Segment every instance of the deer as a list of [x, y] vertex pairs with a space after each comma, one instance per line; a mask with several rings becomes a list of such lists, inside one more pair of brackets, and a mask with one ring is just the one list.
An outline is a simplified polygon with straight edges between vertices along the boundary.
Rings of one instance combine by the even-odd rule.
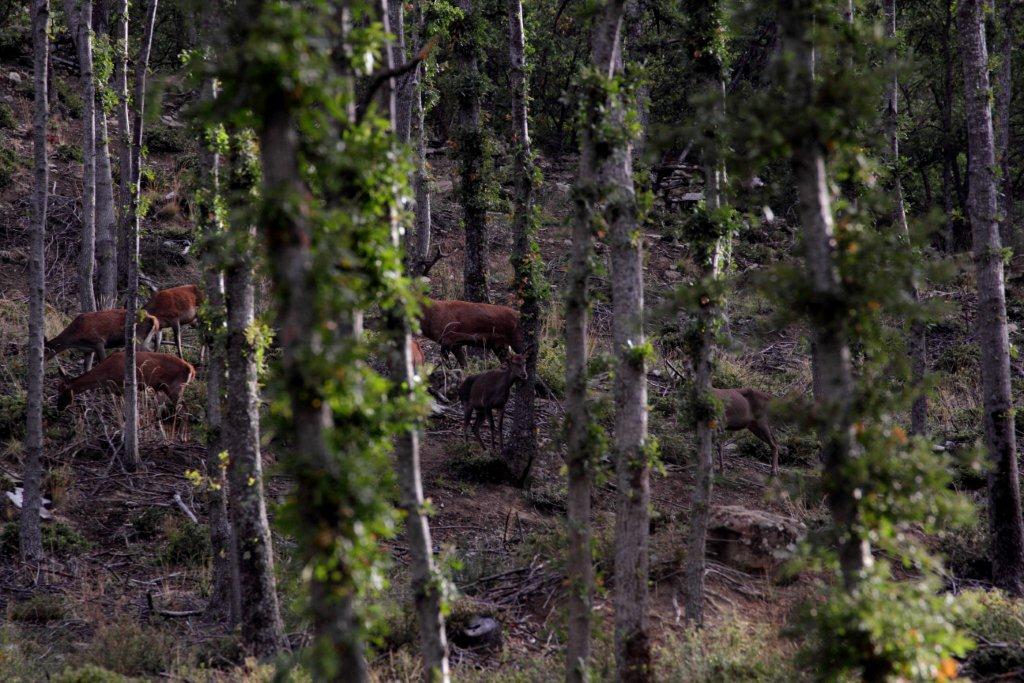
[[[49, 340], [44, 341], [46, 361], [66, 350], [73, 348], [96, 354], [100, 361], [106, 359], [106, 349], [124, 346], [124, 336], [126, 309], [121, 308], [82, 313], [76, 316], [72, 321], [60, 334]], [[150, 348], [153, 336], [159, 331], [160, 324], [156, 317], [144, 312], [141, 321], [136, 324], [136, 336], [144, 348]]]
[[523, 342], [518, 313], [512, 308], [506, 306], [454, 300], [440, 300], [428, 299], [421, 320], [421, 329], [424, 336], [440, 345], [443, 359], [453, 354], [462, 370], [467, 366], [465, 347], [470, 346], [493, 350], [498, 359], [504, 361], [509, 347], [515, 353], [523, 353]]
[[[147, 352], [136, 352], [137, 375], [142, 384], [166, 395], [176, 408], [184, 389], [195, 377], [195, 368], [189, 363], [171, 354]], [[81, 375], [71, 378], [60, 369], [61, 381], [58, 389], [57, 410], [64, 411], [70, 404], [76, 395], [100, 389], [104, 389], [120, 394], [123, 390], [125, 363], [125, 352], [119, 351], [108, 356], [90, 370]]]
[[198, 317], [198, 310], [204, 299], [201, 290], [195, 285], [185, 285], [155, 292], [143, 308], [158, 319], [160, 326], [156, 338], [157, 349], [161, 348], [163, 328], [174, 328], [178, 356], [183, 358], [181, 335], [181, 327], [196, 324]]
[[[768, 393], [750, 388], [740, 388], [724, 389], [712, 388], [713, 395], [724, 404], [725, 430], [732, 431], [748, 430], [756, 437], [768, 445], [771, 450], [771, 473], [773, 477], [778, 476], [778, 464], [779, 446], [775, 439], [768, 421], [770, 404], [776, 398]], [[724, 471], [724, 462], [721, 445], [718, 446], [719, 468]]]
[[[506, 404], [513, 385], [527, 379], [526, 358], [523, 354], [514, 353], [508, 356], [503, 367], [467, 377], [460, 386], [459, 395], [464, 410], [463, 431], [464, 442], [468, 440], [468, 425], [475, 411], [476, 417], [473, 430], [482, 448], [486, 448], [479, 431], [485, 415], [488, 419], [491, 433], [491, 451], [494, 452], [496, 436], [500, 446], [503, 450], [503, 424]], [[498, 427], [495, 431], [494, 409], [498, 411]]]

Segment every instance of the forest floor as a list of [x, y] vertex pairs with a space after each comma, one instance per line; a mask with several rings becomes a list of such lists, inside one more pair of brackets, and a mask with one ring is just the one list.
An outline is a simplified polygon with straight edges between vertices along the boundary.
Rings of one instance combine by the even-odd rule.
[[[199, 377], [186, 394], [184, 415], [173, 428], [159, 424], [152, 403], [143, 407], [142, 469], [126, 473], [113, 456], [120, 438], [116, 399], [80, 401], [64, 416], [47, 407], [46, 490], [55, 520], [46, 524], [50, 558], [36, 573], [17, 564], [15, 514], [8, 508], [0, 542], [0, 680], [39, 680], [76, 665], [93, 664], [138, 678], [178, 680], [264, 680], [272, 669], [243, 659], [232, 634], [202, 613], [209, 580], [203, 497], [185, 477], [186, 470], [203, 470], [202, 377], [196, 332], [188, 330], [185, 355], [199, 367]], [[503, 626], [504, 644], [496, 650], [476, 651], [452, 646], [456, 680], [553, 680], [560, 677], [561, 661], [565, 483], [559, 395], [563, 370], [561, 295], [568, 254], [575, 159], [542, 159], [540, 245], [553, 295], [544, 323], [539, 373], [556, 395], [539, 402], [541, 452], [527, 489], [499, 482], [476, 444], [463, 445], [459, 409], [444, 409], [426, 424], [422, 455], [425, 492], [437, 510], [430, 523], [436, 546], [460, 592], [452, 613], [453, 632], [472, 614], [492, 614]], [[649, 372], [650, 428], [661, 444], [663, 468], [652, 475], [651, 618], [658, 680], [792, 680], [801, 677], [791, 659], [800, 643], [785, 633], [797, 606], [821, 586], [814, 575], [781, 576], [772, 571], [750, 573], [713, 561], [708, 576], [708, 628], [702, 633], [686, 631], [676, 617], [692, 482], [692, 436], [680, 409], [679, 383], [664, 358], [683, 368], [682, 356], [665, 342]], [[16, 125], [0, 132], [3, 144], [13, 151], [11, 181], [0, 190], [0, 469], [6, 488], [17, 483], [21, 457], [24, 342], [27, 316], [26, 263], [31, 185], [30, 74], [20, 69], [20, 84], [8, 77], [19, 69], [0, 66], [0, 102], [12, 108]], [[736, 244], [736, 267], [729, 313], [732, 342], [722, 360], [718, 386], [752, 386], [780, 396], [810, 393], [809, 357], [803, 329], [774, 325], [772, 299], [752, 283], [752, 276], [793, 253], [795, 236], [783, 220], [749, 229]], [[783, 473], [771, 482], [767, 447], [745, 433], [728, 437], [724, 470], [715, 473], [713, 503], [774, 512], [813, 527], [826, 513], [814, 489], [815, 440], [792, 425], [779, 424]], [[145, 193], [153, 207], [144, 223], [142, 268], [159, 288], [199, 281], [195, 259], [186, 252], [192, 237], [187, 193], [192, 163], [172, 107], [165, 104], [164, 116], [152, 128]], [[969, 261], [960, 261], [954, 281], [930, 293], [951, 303], [944, 319], [930, 330], [930, 361], [938, 376], [931, 411], [936, 444], [972, 442], [979, 432], [970, 292]], [[57, 333], [76, 310], [75, 279], [81, 170], [78, 122], [71, 96], [60, 98], [51, 135], [53, 194], [47, 239], [47, 337]], [[389, 631], [375, 648], [374, 672], [382, 680], [417, 680], [409, 601], [404, 599], [406, 555], [401, 536], [388, 543], [393, 559], [389, 588], [378, 600]], [[596, 603], [596, 681], [607, 678], [612, 666], [611, 629], [612, 543], [615, 497], [613, 478], [600, 475], [594, 502], [595, 556], [602, 587]], [[671, 290], [695, 271], [685, 246], [650, 226], [646, 233], [646, 305], [654, 334], [674, 318], [666, 307]], [[440, 154], [433, 157], [435, 237], [446, 250], [460, 243], [453, 168]], [[290, 642], [297, 648], [306, 638], [289, 539], [275, 530], [282, 604]], [[490, 214], [491, 291], [494, 302], [509, 303], [511, 236], [506, 212]], [[607, 280], [597, 275], [590, 344], [596, 354], [609, 350], [610, 312]], [[461, 251], [436, 266], [429, 289], [438, 298], [456, 298], [461, 288]], [[290, 485], [277, 472], [272, 446], [264, 450], [268, 499], [281, 503]], [[1011, 317], [1019, 319], [1021, 281], [1011, 277]], [[607, 404], [609, 375], [595, 378], [595, 397]], [[47, 373], [47, 396], [52, 399], [57, 375], [51, 363]], [[438, 349], [426, 341], [428, 363], [439, 364]], [[57, 91], [73, 91], [62, 73]], [[60, 360], [69, 371], [77, 359]]]

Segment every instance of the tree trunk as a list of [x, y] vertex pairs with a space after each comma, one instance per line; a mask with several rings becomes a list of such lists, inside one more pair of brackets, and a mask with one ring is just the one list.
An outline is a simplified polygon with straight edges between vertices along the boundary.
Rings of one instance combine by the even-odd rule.
[[1019, 245], [1020, 239], [1013, 222], [1012, 166], [1010, 156], [1010, 127], [1012, 92], [1012, 63], [1014, 51], [1016, 7], [1013, 0], [993, 0], [993, 5], [996, 10], [998, 69], [995, 76], [995, 90], [994, 131], [996, 160], [1001, 171], [999, 201], [998, 205], [1001, 224], [1001, 239], [1004, 244]]
[[49, 115], [47, 98], [49, 5], [48, 0], [33, 0], [31, 21], [33, 38], [34, 88], [33, 138], [34, 148], [34, 193], [32, 205], [32, 229], [29, 264], [29, 310], [26, 378], [27, 382], [26, 427], [23, 484], [23, 503], [19, 523], [19, 539], [21, 558], [27, 562], [43, 557], [40, 520], [43, 443], [42, 415], [43, 411], [45, 290], [45, 234], [48, 200], [48, 175], [47, 130]]
[[[65, 13], [76, 45], [82, 88], [83, 111], [82, 120], [83, 142], [82, 146], [83, 166], [82, 219], [79, 259], [78, 284], [79, 307], [82, 312], [96, 311], [96, 300], [94, 289], [94, 267], [96, 251], [96, 228], [95, 219], [96, 197], [96, 174], [95, 129], [96, 103], [92, 48], [92, 0], [80, 0], [78, 9], [75, 0], [65, 0]], [[87, 359], [86, 368], [91, 364]]]
[[453, 29], [455, 40], [454, 52], [456, 69], [463, 75], [464, 85], [456, 95], [458, 107], [457, 152], [461, 182], [459, 191], [465, 232], [464, 275], [464, 300], [489, 303], [488, 282], [488, 245], [486, 181], [487, 147], [486, 135], [481, 124], [481, 75], [478, 62], [481, 17], [479, 3], [474, 9], [474, 0], [459, 0], [458, 4], [465, 16]]
[[[412, 107], [413, 111], [412, 119], [415, 124], [413, 131], [416, 149], [413, 182], [415, 198], [415, 247], [408, 249], [411, 275], [423, 275], [428, 263], [431, 241], [431, 202], [428, 166], [426, 156], [427, 138], [423, 100], [423, 91], [426, 85], [426, 65], [421, 62], [414, 71]], [[416, 2], [416, 29], [413, 40], [415, 46], [424, 40], [426, 34], [422, 3]]]
[[958, 23], [963, 68], [970, 154], [968, 213], [972, 230], [974, 258], [978, 291], [977, 332], [979, 336], [986, 443], [991, 461], [988, 483], [993, 583], [1015, 596], [1024, 595], [1024, 542], [1010, 375], [1010, 359], [1005, 299], [1003, 258], [998, 221], [996, 165], [989, 91], [988, 57], [985, 34], [983, 0], [959, 0]]
[[[202, 325], [208, 356], [206, 384], [206, 469], [210, 483], [207, 499], [212, 556], [210, 597], [207, 606], [208, 611], [225, 619], [233, 626], [241, 619], [237, 548], [232, 531], [228, 508], [227, 463], [220, 458], [224, 449], [222, 404], [226, 379], [225, 341], [223, 337], [226, 316], [224, 282], [218, 245], [222, 230], [216, 209], [220, 191], [220, 155], [212, 145], [202, 144], [200, 151], [200, 190], [197, 194], [197, 220], [205, 243], [202, 254], [203, 276], [203, 291], [206, 298], [205, 314]], [[200, 96], [204, 103], [212, 102], [217, 96], [215, 80], [211, 78], [204, 80]], [[209, 46], [212, 20], [211, 12], [203, 12], [203, 39]]]
[[[394, 79], [395, 110], [394, 129], [398, 142], [406, 145], [410, 139], [410, 135], [412, 104], [412, 77], [411, 72]], [[404, 2], [400, 1], [388, 2], [389, 32], [394, 36], [394, 40], [390, 42], [390, 53], [391, 63], [397, 67], [406, 62], [408, 58], [405, 35]]]
[[[608, 155], [603, 164], [603, 174], [607, 189], [605, 216], [607, 222], [611, 256], [612, 326], [615, 367], [613, 393], [615, 409], [613, 447], [616, 465], [617, 493], [615, 541], [615, 638], [618, 679], [622, 681], [647, 681], [651, 674], [651, 654], [647, 618], [649, 552], [649, 456], [647, 452], [647, 406], [645, 338], [643, 328], [643, 307], [642, 236], [638, 235], [637, 208], [632, 176], [632, 153], [630, 140], [608, 145]], [[621, 37], [625, 0], [611, 0], [606, 3], [593, 38], [593, 64], [603, 74], [613, 76], [622, 69]], [[620, 129], [624, 126], [627, 104], [619, 95], [608, 94], [605, 108], [609, 119], [603, 123]]]
[[[435, 563], [428, 518], [425, 509], [420, 467], [419, 446], [420, 428], [416, 426], [395, 438], [396, 471], [401, 492], [401, 507], [406, 514], [406, 525], [411, 562], [410, 581], [418, 623], [424, 672], [423, 679], [428, 683], [448, 681], [450, 677], [447, 639], [443, 614], [441, 588]], [[384, 311], [387, 330], [393, 340], [388, 354], [395, 401], [413, 398], [414, 373], [411, 349], [411, 322], [400, 304]], [[406, 140], [401, 140], [401, 88], [392, 87], [391, 124], [400, 145], [408, 143], [408, 120], [406, 120]], [[380, 0], [385, 32], [394, 32], [388, 19], [395, 19], [394, 5], [401, 6], [401, 1]], [[400, 227], [397, 207], [392, 207], [390, 212], [391, 242], [396, 249], [400, 247]], [[387, 68], [394, 68], [396, 57], [404, 60], [404, 44], [401, 51], [388, 50]], [[397, 20], [402, 21], [399, 9]]]
[[[272, 543], [264, 499], [260, 445], [259, 395], [256, 359], [257, 349], [250, 332], [254, 324], [254, 262], [251, 255], [254, 249], [255, 230], [249, 227], [231, 225], [233, 257], [225, 272], [225, 287], [227, 314], [227, 351], [228, 381], [225, 440], [229, 455], [228, 476], [231, 501], [230, 512], [237, 549], [242, 633], [242, 639], [257, 657], [269, 657], [286, 646], [277, 598]], [[229, 201], [237, 206], [251, 197], [250, 174], [237, 136], [233, 136]]]
[[511, 407], [512, 419], [511, 437], [506, 444], [504, 458], [519, 477], [521, 484], [525, 484], [537, 453], [537, 421], [535, 412], [536, 372], [539, 339], [542, 266], [536, 242], [535, 193], [535, 169], [529, 133], [528, 112], [528, 87], [525, 57], [525, 38], [521, 0], [508, 0], [509, 46], [512, 113], [512, 152], [514, 160], [513, 179], [516, 190], [513, 221], [514, 251], [511, 259], [514, 273], [513, 288], [519, 301], [520, 323], [525, 347], [527, 378], [518, 385]]
[[131, 161], [132, 174], [128, 208], [128, 277], [126, 298], [125, 337], [125, 367], [124, 390], [125, 406], [124, 455], [127, 468], [134, 469], [139, 464], [138, 439], [138, 403], [136, 373], [135, 369], [136, 345], [135, 329], [138, 311], [139, 261], [139, 239], [141, 224], [140, 206], [141, 194], [141, 152], [143, 137], [143, 123], [145, 100], [145, 84], [158, 0], [149, 0], [143, 37], [136, 69], [136, 82]]
[[117, 222], [114, 206], [114, 195], [106, 113], [102, 105], [102, 98], [98, 93], [96, 116], [96, 208], [95, 212], [96, 232], [96, 248], [98, 268], [98, 304], [100, 309], [108, 309], [114, 307], [117, 299], [117, 269], [116, 256]]
[[[648, 78], [642, 78], [636, 83], [635, 108], [639, 130], [633, 144], [633, 156], [634, 162], [642, 160], [646, 151], [648, 134], [650, 127], [650, 90]], [[627, 5], [625, 24], [628, 31], [627, 51], [639, 48], [644, 34], [643, 17], [643, 8], [641, 0], [630, 0]]]
[[[898, 125], [899, 109], [899, 87], [897, 69], [898, 56], [896, 45], [896, 0], [882, 0], [885, 17], [886, 36], [890, 43], [888, 58], [888, 65], [892, 72], [886, 85], [884, 109], [885, 136], [888, 143], [886, 153], [891, 172], [890, 187], [893, 204], [893, 222], [905, 249], [912, 250], [902, 188]], [[922, 391], [913, 404], [911, 414], [911, 434], [924, 435], [927, 430], [927, 397], [923, 390], [924, 375], [927, 369], [926, 342], [926, 328], [919, 322], [913, 322], [908, 331], [907, 347], [911, 358], [913, 383]], [[907, 285], [914, 301], [920, 301], [920, 293], [912, 279]]]
[[[857, 534], [859, 509], [852, 486], [847, 482], [849, 463], [856, 455], [851, 413], [854, 390], [847, 331], [844, 320], [835, 314], [834, 301], [842, 294], [834, 253], [834, 225], [822, 143], [812, 138], [802, 137], [792, 141], [794, 148], [792, 163], [804, 236], [805, 259], [811, 293], [819, 311], [812, 312], [812, 345], [816, 375], [815, 397], [821, 415], [828, 416], [829, 423], [821, 427], [822, 458], [826, 488], [844, 584], [849, 589], [859, 583], [863, 569], [873, 564], [869, 544]], [[798, 0], [789, 4], [781, 14], [780, 21], [784, 58], [780, 63], [790, 65], [786, 73], [790, 95], [797, 102], [809, 102], [814, 89], [811, 65], [812, 44], [810, 40], [811, 10], [809, 1]]]
[[129, 252], [128, 237], [130, 229], [131, 214], [130, 209], [133, 172], [131, 164], [131, 142], [132, 138], [129, 113], [129, 99], [127, 78], [128, 66], [128, 0], [117, 0], [115, 11], [116, 21], [113, 25], [112, 45], [114, 57], [114, 88], [117, 95], [117, 118], [118, 124], [117, 147], [119, 175], [118, 216], [119, 235], [116, 241], [117, 257], [117, 279], [123, 289], [127, 289]]

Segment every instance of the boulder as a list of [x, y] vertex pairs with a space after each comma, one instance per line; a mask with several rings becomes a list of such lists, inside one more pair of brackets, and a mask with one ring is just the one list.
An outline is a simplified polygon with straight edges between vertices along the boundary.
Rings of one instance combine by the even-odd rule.
[[707, 541], [707, 551], [709, 556], [725, 564], [747, 571], [763, 571], [776, 568], [794, 554], [797, 544], [806, 534], [806, 525], [793, 518], [761, 510], [755, 510], [732, 505], [713, 507], [710, 514]]
[[489, 616], [473, 616], [463, 628], [456, 629], [452, 635], [453, 642], [459, 647], [467, 649], [494, 650], [500, 649], [503, 640], [501, 625], [497, 620]]

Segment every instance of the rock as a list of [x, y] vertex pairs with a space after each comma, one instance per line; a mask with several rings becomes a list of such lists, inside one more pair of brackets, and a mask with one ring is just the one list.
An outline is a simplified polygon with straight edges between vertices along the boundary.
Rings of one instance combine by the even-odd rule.
[[502, 641], [501, 625], [496, 619], [486, 616], [475, 616], [470, 619], [465, 627], [456, 630], [453, 636], [453, 641], [457, 646], [468, 649], [481, 649], [494, 650], [500, 648]]
[[761, 510], [752, 510], [737, 506], [714, 506], [710, 514], [707, 543], [708, 555], [723, 563], [746, 571], [755, 570], [763, 571], [777, 567], [794, 555], [797, 544], [806, 534], [806, 526], [796, 519]]
[[22, 76], [17, 72], [13, 71], [8, 74], [8, 80], [12, 82], [13, 84], [17, 85], [22, 82]]

